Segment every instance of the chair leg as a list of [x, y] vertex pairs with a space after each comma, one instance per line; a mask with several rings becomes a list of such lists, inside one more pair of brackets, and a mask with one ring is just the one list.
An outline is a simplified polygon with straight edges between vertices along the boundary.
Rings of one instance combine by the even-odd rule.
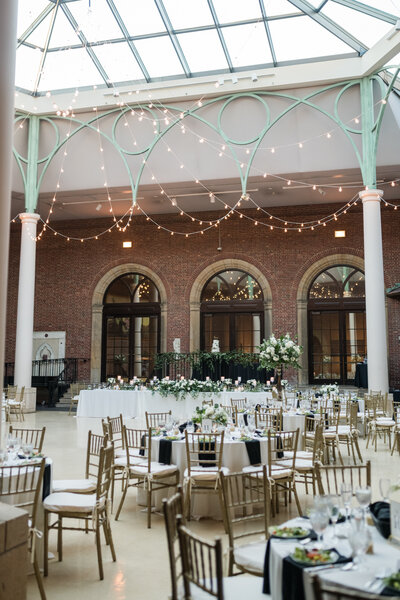
[[49, 526], [48, 528], [49, 522], [49, 514], [45, 509], [44, 514], [44, 539], [43, 550], [44, 554], [43, 558], [44, 568], [44, 576], [46, 577], [48, 574], [48, 544]]
[[62, 519], [63, 518], [59, 517], [58, 524], [58, 532], [57, 545], [58, 559], [61, 563], [63, 557], [62, 552]]
[[106, 518], [106, 527], [107, 531], [108, 543], [109, 544], [112, 557], [114, 563], [116, 560], [116, 555], [114, 546], [113, 541], [111, 528], [110, 523], [107, 517]]
[[118, 520], [123, 504], [125, 500], [126, 495], [129, 485], [129, 481], [127, 477], [124, 487], [120, 502], [119, 506], [118, 507], [117, 512], [115, 516], [115, 520]]
[[302, 511], [298, 496], [296, 486], [294, 481], [292, 487], [294, 495], [297, 508], [300, 517], [302, 515]]
[[103, 566], [102, 561], [101, 545], [100, 532], [100, 527], [99, 518], [97, 515], [96, 525], [96, 529], [95, 533], [96, 539], [96, 544], [98, 561], [99, 573], [100, 580], [103, 580], [104, 578]]
[[152, 505], [151, 501], [152, 499], [152, 482], [148, 480], [147, 485], [148, 489], [147, 490], [147, 528], [151, 528], [151, 513]]
[[33, 559], [33, 563], [34, 571], [36, 579], [40, 594], [41, 600], [46, 600], [46, 596], [43, 584], [43, 582], [38, 563], [36, 555], [35, 555]]

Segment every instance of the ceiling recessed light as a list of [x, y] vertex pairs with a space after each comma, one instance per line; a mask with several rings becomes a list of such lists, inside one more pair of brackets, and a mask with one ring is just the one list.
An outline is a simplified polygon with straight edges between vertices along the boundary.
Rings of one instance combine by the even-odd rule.
[[334, 234], [335, 236], [335, 238], [345, 238], [346, 236], [346, 231], [344, 230], [335, 230]]
[[123, 248], [132, 248], [132, 241], [123, 241]]

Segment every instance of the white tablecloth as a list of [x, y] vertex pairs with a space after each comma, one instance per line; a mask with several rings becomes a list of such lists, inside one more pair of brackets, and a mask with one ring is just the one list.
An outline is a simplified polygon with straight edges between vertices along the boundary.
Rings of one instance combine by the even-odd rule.
[[[340, 585], [372, 593], [372, 589], [366, 589], [365, 584], [373, 579], [375, 575], [397, 571], [400, 558], [400, 549], [387, 542], [380, 534], [374, 526], [368, 528], [371, 534], [374, 553], [365, 556], [359, 570], [342, 571], [340, 567], [319, 571], [317, 576], [332, 584]], [[298, 543], [287, 540], [283, 541], [272, 538], [271, 543], [269, 570], [270, 577], [271, 595], [274, 600], [282, 600], [282, 570], [283, 558], [292, 552]], [[342, 555], [351, 556], [351, 549], [347, 540], [341, 539], [334, 546]], [[303, 575], [306, 600], [313, 600], [313, 594], [308, 581], [307, 569]], [[300, 525], [310, 527], [309, 520], [294, 519], [285, 524], [289, 526]], [[338, 531], [347, 525], [342, 524], [336, 526]]]
[[201, 406], [203, 399], [208, 401], [211, 397], [217, 404], [230, 405], [230, 398], [242, 398], [246, 397], [257, 403], [264, 403], [267, 398], [267, 392], [255, 392], [251, 393], [241, 392], [222, 392], [218, 394], [200, 394], [195, 397], [188, 395], [179, 401], [173, 396], [162, 397], [158, 392], [153, 394], [150, 390], [136, 391], [127, 391], [103, 389], [85, 390], [80, 391], [77, 413], [77, 417], [115, 417], [121, 414], [125, 417], [144, 417], [146, 411], [155, 412], [162, 412], [171, 410], [175, 417], [183, 418], [194, 413], [196, 406]]

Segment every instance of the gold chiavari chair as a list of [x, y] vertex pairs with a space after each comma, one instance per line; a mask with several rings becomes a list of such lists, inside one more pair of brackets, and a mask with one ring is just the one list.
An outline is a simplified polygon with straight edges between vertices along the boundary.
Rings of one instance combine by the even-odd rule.
[[17, 390], [15, 398], [7, 399], [7, 415], [10, 422], [12, 421], [12, 416], [14, 415], [17, 421], [21, 421], [21, 422], [25, 420], [24, 415], [24, 406], [25, 408], [24, 398], [25, 386], [22, 386], [19, 392]]
[[147, 429], [152, 428], [156, 428], [161, 426], [165, 426], [167, 419], [171, 416], [172, 412], [171, 410], [167, 412], [145, 412], [146, 420], [146, 425]]
[[346, 483], [351, 484], [354, 496], [356, 488], [371, 486], [371, 464], [368, 460], [364, 465], [322, 465], [317, 462], [315, 466], [318, 491], [320, 495], [331, 494], [340, 495], [341, 491], [341, 484]]
[[181, 600], [181, 595], [180, 593], [181, 581], [183, 575], [182, 570], [181, 558], [179, 550], [177, 523], [177, 516], [181, 515], [183, 525], [184, 523], [184, 499], [182, 486], [178, 484], [176, 493], [168, 499], [163, 499], [163, 511], [166, 529], [171, 581], [171, 593], [170, 600]]
[[23, 444], [31, 445], [33, 450], [38, 453], [41, 453], [42, 451], [46, 429], [46, 426], [40, 429], [30, 428], [17, 428], [10, 425], [9, 428], [9, 433], [15, 437], [19, 438]]
[[378, 436], [380, 439], [383, 435], [384, 444], [386, 441], [386, 437], [388, 438], [389, 450], [391, 450], [391, 434], [394, 429], [396, 424], [392, 417], [392, 414], [387, 415], [384, 410], [385, 398], [381, 395], [375, 397], [370, 395], [369, 406], [370, 417], [369, 419], [368, 434], [366, 448], [368, 448], [370, 439], [375, 448], [375, 453], [377, 450], [377, 446]]
[[34, 571], [40, 594], [41, 600], [46, 600], [46, 596], [44, 588], [36, 552], [36, 537], [42, 534], [37, 529], [37, 515], [39, 503], [41, 499], [43, 479], [45, 464], [45, 459], [43, 458], [38, 461], [30, 461], [29, 465], [0, 466], [0, 501], [4, 502], [23, 509], [28, 512], [30, 520], [28, 546]]
[[343, 465], [343, 459], [340, 450], [338, 433], [340, 416], [340, 406], [336, 405], [325, 407], [320, 413], [320, 419], [324, 426], [323, 434], [326, 460], [329, 464], [331, 453], [332, 455], [333, 462], [336, 462], [336, 452], [342, 465]]
[[221, 407], [228, 415], [234, 424], [237, 425], [238, 423], [238, 411], [236, 406], [228, 405], [221, 405]]
[[396, 447], [400, 455], [400, 404], [396, 403], [397, 404], [393, 404], [393, 413], [394, 419], [396, 424], [393, 433], [393, 441], [391, 454], [392, 456]]
[[255, 411], [255, 425], [256, 429], [271, 430], [277, 431], [281, 431], [283, 427], [283, 417], [282, 408], [274, 409], [270, 408], [268, 409], [262, 409], [258, 411]]
[[129, 487], [142, 488], [146, 494], [147, 518], [147, 527], [151, 529], [151, 519], [153, 494], [161, 489], [176, 488], [179, 482], [179, 470], [177, 466], [173, 464], [164, 464], [151, 460], [151, 440], [152, 429], [140, 430], [127, 428], [124, 424], [123, 429], [124, 442], [126, 453], [127, 466], [124, 473], [122, 496], [114, 519], [118, 521]]
[[230, 399], [231, 405], [232, 407], [236, 407], [238, 411], [240, 410], [244, 410], [247, 406], [247, 397], [243, 397], [245, 398], [235, 398], [237, 399], [232, 398]]
[[180, 549], [182, 558], [184, 590], [183, 595], [183, 600], [192, 600], [193, 598], [206, 597], [224, 600], [249, 597], [253, 600], [269, 600], [270, 596], [262, 593], [262, 578], [243, 575], [239, 577], [229, 578], [223, 577], [223, 553], [221, 540], [218, 538], [213, 541], [206, 540], [199, 537], [182, 525], [180, 517], [178, 517], [178, 533]]
[[222, 466], [224, 439], [224, 432], [216, 433], [189, 433], [185, 429], [185, 436], [187, 467], [184, 473], [185, 499], [185, 516], [190, 521], [192, 504], [192, 495], [198, 493], [219, 493], [219, 483], [221, 471], [228, 475], [229, 469]]
[[222, 502], [229, 543], [228, 551], [229, 557], [228, 576], [234, 575], [234, 566], [241, 572], [245, 572], [262, 577], [264, 570], [264, 561], [270, 516], [271, 496], [270, 483], [266, 474], [266, 465], [259, 469], [251, 471], [225, 475], [221, 473], [220, 480], [221, 484]]
[[[84, 531], [88, 533], [92, 529], [95, 534], [100, 581], [104, 579], [104, 574], [102, 558], [100, 533], [103, 528], [106, 543], [110, 548], [112, 559], [115, 563], [116, 557], [108, 513], [108, 496], [110, 485], [114, 451], [112, 444], [100, 449], [100, 453], [96, 489], [95, 493], [89, 494], [63, 493], [53, 493], [46, 497], [43, 503], [45, 514], [44, 539], [44, 575], [48, 576], [48, 560], [49, 532], [54, 529], [58, 532], [57, 549], [59, 562], [63, 559], [62, 536], [62, 530]], [[75, 526], [65, 526], [63, 522], [67, 519], [79, 520]], [[57, 519], [51, 524], [50, 520], [53, 514]], [[79, 526], [80, 519], [84, 521], [84, 527]]]
[[346, 411], [347, 415], [347, 424], [339, 424], [338, 429], [338, 438], [339, 444], [346, 444], [348, 456], [350, 456], [350, 449], [352, 454], [354, 464], [357, 464], [356, 452], [361, 463], [363, 462], [358, 440], [358, 404], [350, 400]]
[[82, 494], [92, 494], [96, 491], [98, 479], [98, 472], [100, 463], [101, 451], [107, 444], [109, 442], [108, 437], [94, 434], [89, 430], [87, 443], [85, 469], [85, 475], [83, 479], [63, 480], [53, 480], [52, 488], [55, 493], [64, 492]]
[[78, 405], [79, 401], [80, 388], [78, 383], [71, 383], [69, 390], [70, 395], [71, 395], [69, 408], [68, 415], [71, 415], [72, 411], [72, 409]]
[[[316, 495], [316, 490], [315, 465], [317, 461], [321, 461], [324, 453], [323, 425], [319, 420], [309, 419], [313, 426], [312, 437], [305, 438], [311, 441], [311, 446], [306, 446], [305, 451], [297, 451], [295, 461], [294, 467], [296, 474], [296, 483], [304, 483], [306, 495], [308, 492], [308, 485], [312, 485], [313, 494]], [[278, 461], [283, 465], [291, 466], [292, 453], [287, 451], [284, 454], [284, 459]], [[307, 427], [312, 427], [309, 423]]]

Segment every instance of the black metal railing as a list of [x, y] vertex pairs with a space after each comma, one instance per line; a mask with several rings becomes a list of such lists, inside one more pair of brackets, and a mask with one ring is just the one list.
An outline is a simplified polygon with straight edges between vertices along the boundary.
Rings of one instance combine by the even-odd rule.
[[[89, 380], [90, 376], [90, 359], [82, 358], [61, 358], [55, 359], [36, 360], [32, 361], [32, 387], [38, 387], [39, 385], [46, 386], [49, 381], [59, 383], [68, 384], [82, 380]], [[14, 362], [7, 362], [4, 366], [4, 385], [13, 384], [14, 378]]]

